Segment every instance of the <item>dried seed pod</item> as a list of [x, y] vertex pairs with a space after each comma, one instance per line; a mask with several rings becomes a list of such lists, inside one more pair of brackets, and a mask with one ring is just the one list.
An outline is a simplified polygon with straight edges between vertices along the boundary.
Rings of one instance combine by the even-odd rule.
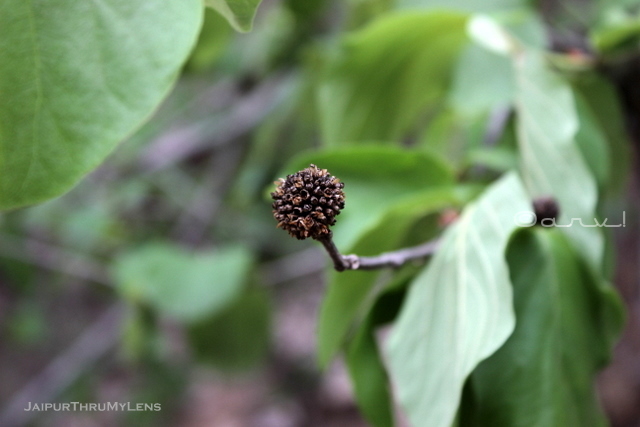
[[[278, 227], [283, 228], [292, 236], [300, 240], [310, 237], [315, 239], [331, 233], [329, 227], [335, 224], [337, 216], [344, 207], [344, 194], [343, 190], [344, 184], [338, 179], [329, 174], [326, 169], [320, 169], [312, 163], [309, 167], [275, 182], [276, 190], [270, 194], [274, 200], [272, 205], [274, 217], [278, 222]], [[290, 203], [293, 200], [295, 207]], [[298, 208], [302, 205], [303, 209]]]

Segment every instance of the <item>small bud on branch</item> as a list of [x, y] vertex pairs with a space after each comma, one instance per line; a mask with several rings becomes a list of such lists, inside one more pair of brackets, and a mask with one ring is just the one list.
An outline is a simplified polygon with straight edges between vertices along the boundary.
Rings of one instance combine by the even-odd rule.
[[541, 225], [543, 220], [547, 219], [551, 219], [555, 220], [559, 215], [559, 207], [557, 202], [555, 198], [548, 196], [543, 196], [545, 197], [540, 197], [533, 200], [533, 205], [534, 213], [536, 217], [536, 224]]

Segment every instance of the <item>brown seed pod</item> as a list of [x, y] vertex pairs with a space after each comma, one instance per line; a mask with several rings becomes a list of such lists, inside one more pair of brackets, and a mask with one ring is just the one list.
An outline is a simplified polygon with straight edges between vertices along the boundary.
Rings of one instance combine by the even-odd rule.
[[275, 182], [276, 190], [270, 194], [274, 200], [272, 205], [274, 218], [278, 221], [278, 227], [283, 228], [292, 236], [300, 240], [310, 237], [315, 239], [331, 233], [329, 227], [335, 224], [337, 216], [344, 207], [344, 194], [343, 190], [344, 184], [338, 179], [329, 174], [326, 169], [320, 169], [312, 163], [309, 167]]

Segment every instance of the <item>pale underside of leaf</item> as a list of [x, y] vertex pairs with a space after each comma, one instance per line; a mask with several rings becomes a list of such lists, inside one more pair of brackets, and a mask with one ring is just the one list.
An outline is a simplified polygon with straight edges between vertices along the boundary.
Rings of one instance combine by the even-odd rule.
[[442, 238], [442, 245], [431, 262], [414, 281], [388, 344], [389, 367], [398, 397], [414, 426], [447, 427], [453, 422], [465, 379], [478, 363], [499, 348], [513, 330], [515, 321], [512, 305], [512, 290], [504, 253], [509, 236], [515, 227], [514, 218], [518, 212], [530, 209], [527, 195], [518, 177], [511, 173], [491, 186], [480, 199], [467, 207], [460, 219]]
[[[595, 208], [597, 201], [597, 188], [595, 180], [584, 160], [574, 139], [578, 129], [578, 119], [572, 91], [567, 83], [547, 69], [541, 56], [532, 52], [528, 52], [516, 59], [517, 87], [516, 91], [517, 129], [520, 152], [520, 171], [528, 191], [534, 196], [553, 196], [558, 200], [560, 208], [560, 217], [557, 223], [561, 225], [569, 225], [574, 217], [585, 225], [593, 225]], [[574, 244], [594, 266], [599, 266], [602, 258], [604, 242], [601, 233], [597, 228], [585, 227], [576, 222], [569, 227], [563, 228]]]

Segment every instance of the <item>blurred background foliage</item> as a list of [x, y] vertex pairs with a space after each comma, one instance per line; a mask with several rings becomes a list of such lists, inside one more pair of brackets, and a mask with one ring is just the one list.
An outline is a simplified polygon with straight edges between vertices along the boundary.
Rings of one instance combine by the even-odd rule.
[[[457, 210], [503, 172], [516, 167], [516, 123], [511, 108], [517, 84], [508, 59], [468, 43], [465, 28], [468, 12], [490, 13], [525, 46], [549, 51], [549, 61], [569, 82], [576, 96], [580, 126], [576, 140], [604, 198], [600, 207], [604, 214], [627, 210], [627, 229], [610, 238], [619, 255], [615, 278], [630, 310], [630, 322], [611, 367], [600, 380], [600, 395], [613, 426], [636, 426], [640, 421], [640, 342], [638, 282], [637, 174], [629, 176], [630, 164], [636, 164], [640, 93], [636, 84], [640, 65], [640, 5], [635, 1], [416, 0], [262, 1], [252, 32], [240, 35], [217, 13], [207, 8], [200, 37], [174, 90], [146, 125], [120, 145], [107, 161], [62, 198], [0, 215], [0, 418], [7, 424], [67, 425], [366, 426], [356, 407], [342, 366], [334, 363], [324, 374], [317, 366], [316, 345], [321, 363], [328, 363], [351, 329], [347, 320], [362, 307], [344, 307], [344, 313], [318, 314], [326, 283], [331, 283], [328, 300], [348, 281], [354, 300], [362, 299], [371, 287], [385, 284], [346, 355], [353, 377], [370, 374], [356, 369], [374, 344], [370, 331], [394, 317], [408, 279], [417, 272], [411, 265], [392, 275], [387, 272], [327, 273], [324, 254], [311, 242], [298, 242], [276, 228], [267, 194], [274, 179], [315, 161], [346, 182], [347, 206], [335, 229], [336, 242], [343, 251], [369, 255], [427, 240], [439, 234]], [[118, 413], [35, 413], [22, 410], [25, 401], [161, 402], [162, 412]], [[381, 407], [365, 407], [373, 417], [391, 417]], [[493, 367], [482, 365], [476, 376], [483, 376]], [[316, 316], [322, 319], [316, 344]]]

